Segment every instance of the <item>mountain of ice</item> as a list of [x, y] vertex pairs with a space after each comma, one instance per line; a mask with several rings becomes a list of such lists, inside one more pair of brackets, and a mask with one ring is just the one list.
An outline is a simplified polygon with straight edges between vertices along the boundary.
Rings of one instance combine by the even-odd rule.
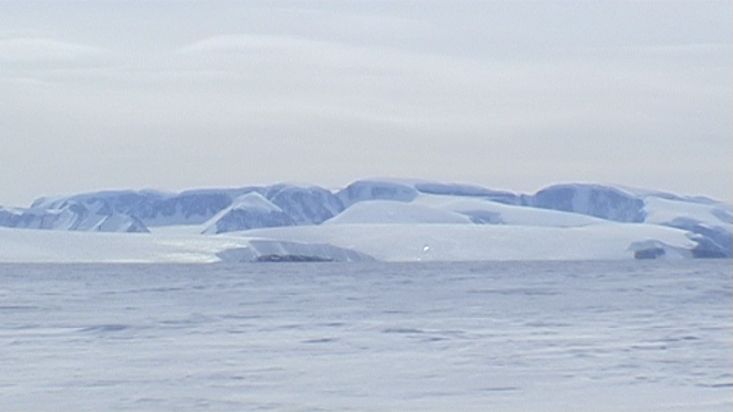
[[42, 198], [35, 201], [31, 207], [36, 208], [45, 208], [50, 209], [61, 208], [70, 203], [77, 203], [93, 207], [101, 207], [108, 208], [116, 212], [137, 218], [149, 226], [159, 226], [189, 224], [200, 224], [205, 222], [218, 212], [231, 205], [233, 199], [250, 190], [245, 189], [214, 189], [186, 191], [178, 194], [174, 194], [152, 191], [108, 191], [80, 194], [66, 197]]
[[98, 208], [89, 207], [78, 203], [66, 203], [63, 207], [56, 209], [48, 209], [32, 208], [28, 209], [12, 208], [0, 208], [0, 226], [12, 228], [79, 231], [117, 232], [136, 233], [147, 233], [148, 229], [140, 220], [127, 215], [116, 213], [104, 207]]
[[267, 227], [286, 226], [294, 225], [295, 221], [279, 207], [257, 192], [250, 192], [234, 200], [233, 204], [210, 219], [203, 234], [213, 234]]
[[282, 209], [296, 224], [318, 224], [332, 217], [343, 210], [342, 202], [331, 192], [318, 186], [302, 186], [279, 184], [273, 186], [191, 190], [176, 194], [153, 191], [108, 191], [87, 193], [65, 197], [42, 198], [35, 201], [31, 207], [35, 209], [60, 209], [71, 203], [76, 203], [95, 208], [103, 208], [138, 219], [146, 225], [152, 227], [178, 225], [196, 225], [206, 223], [213, 217], [231, 206], [238, 197], [250, 193], [258, 193]]
[[360, 180], [352, 183], [338, 192], [337, 195], [346, 209], [355, 203], [363, 201], [374, 200], [388, 200], [408, 202], [413, 200], [418, 196], [418, 191], [412, 186], [397, 182], [373, 180]]
[[620, 222], [643, 222], [645, 217], [643, 200], [633, 194], [615, 187], [592, 184], [562, 184], [548, 187], [541, 190], [535, 194], [524, 198], [524, 204], [535, 207], [558, 210], [583, 214]]
[[317, 186], [301, 186], [278, 184], [267, 188], [265, 195], [270, 201], [279, 207], [297, 224], [319, 224], [331, 218], [342, 211], [344, 207], [340, 199], [330, 191]]
[[[709, 198], [609, 185], [582, 183], [568, 183], [549, 186], [533, 194], [522, 194], [465, 184], [399, 179], [366, 179], [356, 181], [335, 192], [317, 186], [288, 184], [220, 189], [191, 190], [178, 193], [151, 191], [106, 191], [39, 199], [28, 209], [0, 209], [0, 226], [18, 228], [120, 232], [147, 232], [150, 227], [155, 233], [203, 233], [209, 235], [241, 231], [245, 234], [257, 229], [282, 228], [278, 241], [288, 241], [286, 234], [301, 233], [294, 227], [311, 226], [309, 241], [324, 243], [329, 237], [322, 237], [316, 233], [339, 233], [339, 245], [350, 246], [347, 231], [364, 234], [367, 240], [391, 243], [378, 235], [383, 228], [427, 234], [437, 242], [442, 235], [458, 256], [459, 249], [473, 247], [459, 242], [475, 239], [479, 241], [490, 232], [502, 233], [510, 244], [511, 233], [553, 234], [545, 242], [561, 239], [577, 239], [564, 230], [585, 229], [595, 237], [611, 231], [589, 228], [612, 227], [614, 231], [630, 230], [625, 252], [641, 258], [690, 255], [696, 257], [733, 257], [733, 206]], [[658, 237], [660, 227], [673, 230], [692, 243], [672, 248]], [[487, 234], [474, 237], [473, 229], [454, 232], [453, 226], [470, 226]], [[472, 233], [459, 241], [449, 239], [457, 233]], [[593, 239], [594, 245], [603, 245], [603, 239]], [[596, 253], [596, 249], [588, 258], [607, 255]], [[419, 239], [411, 237], [409, 242], [420, 243]], [[485, 226], [501, 226], [506, 228], [492, 229]], [[442, 257], [449, 258], [451, 253], [443, 253]], [[359, 245], [364, 248], [365, 239]]]

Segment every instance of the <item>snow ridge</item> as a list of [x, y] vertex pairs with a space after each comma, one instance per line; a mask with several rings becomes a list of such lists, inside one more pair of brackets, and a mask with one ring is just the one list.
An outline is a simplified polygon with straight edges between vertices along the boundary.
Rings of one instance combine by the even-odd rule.
[[295, 221], [280, 208], [268, 200], [260, 194], [256, 192], [252, 192], [235, 199], [231, 206], [216, 215], [207, 223], [207, 228], [202, 232], [205, 234], [215, 234], [243, 230], [267, 227], [286, 226], [294, 225]]

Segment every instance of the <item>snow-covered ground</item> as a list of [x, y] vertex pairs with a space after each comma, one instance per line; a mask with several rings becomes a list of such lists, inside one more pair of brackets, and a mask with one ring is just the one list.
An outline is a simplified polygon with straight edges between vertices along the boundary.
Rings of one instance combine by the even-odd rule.
[[460, 261], [483, 260], [573, 260], [596, 259], [632, 259], [637, 247], [650, 239], [667, 246], [668, 257], [684, 257], [683, 251], [695, 246], [685, 231], [661, 226], [638, 224], [610, 224], [568, 228], [535, 226], [416, 224], [346, 224], [263, 229], [243, 232], [242, 235], [307, 243], [326, 243], [364, 253], [383, 261]]
[[[269, 239], [278, 244], [283, 254], [303, 255], [304, 251], [286, 245], [301, 244], [322, 246], [318, 257], [339, 260], [343, 249], [385, 261], [430, 261], [630, 259], [643, 242], [654, 241], [667, 248], [667, 257], [685, 257], [684, 251], [696, 246], [686, 231], [662, 226], [639, 224], [607, 224], [568, 228], [526, 226], [453, 224], [340, 224], [299, 226], [253, 230], [226, 235], [208, 236], [161, 231], [150, 234], [89, 233], [8, 229], [0, 228], [0, 261], [11, 262], [174, 262], [205, 263], [218, 261], [224, 258], [243, 260], [247, 254], [222, 254], [222, 252], [252, 247], [251, 239]], [[332, 254], [338, 249], [339, 256]]]
[[206, 263], [218, 261], [217, 254], [224, 250], [247, 246], [247, 241], [242, 238], [211, 237], [195, 235], [131, 234], [49, 231], [12, 229], [0, 228], [0, 261], [9, 262], [159, 262]]
[[273, 255], [288, 256], [305, 256], [324, 260], [345, 261], [355, 261], [374, 260], [370, 257], [357, 252], [315, 242], [304, 244], [291, 241], [274, 241], [249, 237], [225, 236], [208, 236], [179, 233], [131, 234], [109, 233], [95, 233], [10, 229], [0, 228], [0, 262], [8, 262], [111, 263], [210, 263], [224, 261], [233, 262], [254, 261], [263, 256]]

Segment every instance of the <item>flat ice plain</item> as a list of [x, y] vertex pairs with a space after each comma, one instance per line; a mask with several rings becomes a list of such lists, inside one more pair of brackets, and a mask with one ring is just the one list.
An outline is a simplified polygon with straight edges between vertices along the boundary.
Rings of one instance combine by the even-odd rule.
[[606, 262], [338, 263], [212, 265], [0, 264], [0, 411], [230, 411], [261, 410], [294, 411], [733, 411], [733, 289], [730, 260], [661, 261], [623, 261]]

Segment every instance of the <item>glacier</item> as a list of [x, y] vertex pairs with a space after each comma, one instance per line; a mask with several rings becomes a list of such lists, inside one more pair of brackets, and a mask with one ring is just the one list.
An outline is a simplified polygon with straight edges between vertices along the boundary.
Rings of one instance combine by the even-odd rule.
[[[530, 194], [491, 189], [471, 184], [438, 182], [414, 179], [371, 178], [353, 182], [333, 191], [316, 185], [281, 183], [272, 185], [188, 190], [178, 193], [149, 190], [106, 191], [39, 198], [27, 208], [0, 208], [0, 261], [94, 261], [95, 253], [99, 261], [219, 261], [232, 258], [240, 261], [327, 260], [348, 261], [372, 259], [391, 261], [445, 260], [629, 259], [670, 258], [729, 258], [733, 256], [733, 205], [705, 197], [597, 183], [559, 183]], [[74, 244], [87, 252], [70, 254], [66, 244]], [[111, 232], [105, 235], [80, 234], [69, 236], [66, 232]], [[40, 236], [35, 229], [57, 232]], [[274, 250], [270, 256], [257, 250]]]
[[583, 214], [619, 222], [632, 222], [636, 223], [643, 222], [645, 217], [644, 208], [644, 201], [638, 197], [619, 188], [592, 184], [564, 184], [551, 186], [541, 190], [531, 197], [527, 197], [524, 201], [526, 205], [542, 208], [558, 210]]
[[324, 224], [352, 224], [356, 223], [367, 224], [401, 223], [403, 224], [412, 223], [416, 224], [425, 223], [468, 224], [472, 223], [471, 219], [465, 215], [451, 211], [432, 207], [414, 202], [402, 202], [379, 200], [373, 200], [356, 203], [333, 218], [328, 220]]
[[0, 208], [0, 226], [14, 228], [56, 230], [79, 231], [119, 232], [137, 233], [148, 232], [148, 228], [138, 219], [132, 216], [116, 213], [104, 207], [98, 207], [72, 202], [68, 202], [59, 208], [44, 209], [35, 207], [29, 208]]
[[250, 229], [266, 227], [295, 225], [295, 221], [279, 207], [268, 200], [257, 192], [251, 192], [234, 200], [233, 204], [210, 219], [207, 223], [207, 228], [202, 232], [205, 234], [215, 234]]

